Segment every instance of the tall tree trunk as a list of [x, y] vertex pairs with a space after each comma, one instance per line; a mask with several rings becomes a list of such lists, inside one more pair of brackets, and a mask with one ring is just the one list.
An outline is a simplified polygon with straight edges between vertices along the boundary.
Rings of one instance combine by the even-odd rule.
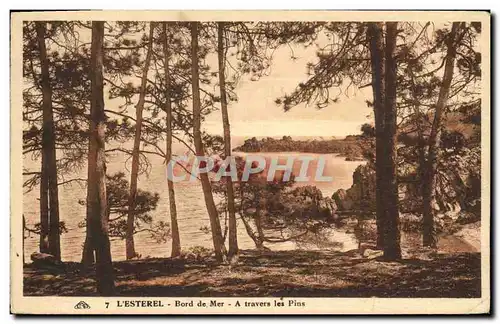
[[384, 226], [385, 218], [384, 220], [385, 211], [383, 190], [384, 186], [382, 177], [384, 161], [383, 162], [384, 150], [384, 115], [385, 93], [385, 67], [384, 48], [382, 36], [382, 23], [374, 22], [368, 24], [367, 34], [370, 45], [370, 53], [372, 73], [373, 104], [375, 121], [376, 145], [376, 158], [375, 162], [376, 176], [376, 214], [377, 236], [377, 247], [383, 250], [385, 231]]
[[[198, 52], [198, 34], [199, 22], [191, 22], [191, 47], [192, 69], [192, 81], [193, 103], [193, 132], [196, 155], [200, 157], [204, 156], [204, 150], [201, 135], [201, 107], [199, 81]], [[206, 205], [210, 220], [214, 248], [217, 261], [223, 262], [225, 258], [225, 250], [220, 223], [217, 210], [214, 201], [210, 181], [206, 172], [199, 174], [200, 177]]]
[[134, 240], [135, 224], [135, 213], [139, 163], [140, 145], [141, 141], [142, 121], [143, 110], [145, 102], [147, 80], [152, 54], [152, 48], [154, 32], [154, 24], [153, 22], [150, 23], [149, 40], [144, 66], [142, 72], [142, 76], [139, 97], [136, 107], [136, 117], [135, 134], [132, 155], [132, 159], [129, 195], [126, 234], [126, 259], [133, 259], [136, 255]]
[[[164, 62], [165, 84], [165, 94], [166, 100], [165, 104], [166, 110], [167, 132], [166, 145], [166, 165], [168, 165], [172, 158], [172, 137], [173, 129], [172, 131], [173, 123], [172, 106], [170, 88], [170, 75], [169, 66], [170, 58], [167, 28], [167, 23], [163, 21], [163, 35], [164, 39], [163, 46]], [[168, 192], [169, 198], [169, 206], [171, 222], [172, 242], [172, 246], [171, 257], [175, 257], [180, 256], [181, 252], [180, 236], [177, 218], [177, 213], [174, 184], [172, 180], [167, 179]]]
[[[87, 196], [86, 198], [87, 202], [86, 223], [86, 235], [83, 247], [81, 264], [82, 263], [84, 271], [90, 270], [90, 268], [94, 265], [95, 261], [93, 231], [91, 226], [92, 222], [92, 215], [89, 211], [89, 203], [92, 198], [91, 192], [89, 189], [90, 179], [92, 176], [93, 170], [88, 167], [87, 174]], [[92, 135], [91, 133], [89, 138], [88, 159], [89, 162], [95, 160], [95, 147], [94, 143], [92, 139]], [[92, 121], [90, 121], [90, 128], [92, 132], [92, 127]]]
[[39, 249], [41, 253], [50, 253], [48, 236], [49, 234], [49, 221], [48, 182], [47, 162], [46, 152], [42, 149], [41, 173], [40, 186], [40, 232]]
[[425, 150], [426, 148], [426, 140], [424, 137], [423, 128], [422, 130], [424, 120], [421, 112], [416, 109], [418, 118], [418, 139], [417, 148], [418, 156], [417, 181], [418, 181], [416, 189], [420, 199], [419, 208], [423, 216], [423, 203], [425, 174], [426, 154]]
[[456, 53], [455, 40], [461, 22], [453, 22], [451, 31], [447, 38], [447, 54], [445, 60], [445, 66], [443, 78], [438, 97], [432, 126], [428, 141], [428, 154], [423, 173], [424, 177], [422, 185], [423, 237], [423, 246], [435, 247], [437, 242], [435, 233], [434, 222], [434, 211], [433, 206], [435, 201], [436, 181], [437, 163], [439, 159], [440, 152], [439, 150], [442, 124], [443, 117], [449, 94], [455, 62]]
[[[44, 192], [41, 196], [41, 203], [45, 210], [43, 211], [42, 232], [44, 237], [47, 232], [47, 217], [48, 219], [48, 252], [54, 256], [57, 260], [61, 260], [60, 243], [59, 209], [56, 160], [55, 137], [55, 130], [52, 105], [52, 91], [50, 83], [49, 64], [46, 51], [45, 36], [46, 27], [44, 22], [36, 22], [36, 29], [38, 41], [41, 66], [41, 81], [42, 91], [43, 113], [42, 144], [42, 187]], [[48, 200], [49, 206], [47, 215], [46, 209], [47, 189], [48, 191]]]
[[399, 200], [397, 174], [397, 149], [396, 145], [397, 117], [396, 99], [397, 89], [397, 84], [396, 61], [394, 55], [396, 45], [397, 29], [397, 22], [386, 22], [385, 67], [385, 86], [386, 94], [385, 98], [384, 127], [384, 139], [385, 146], [383, 179], [384, 184], [383, 188], [385, 201], [384, 230], [385, 234], [384, 243], [384, 258], [387, 260], [397, 260], [401, 258], [399, 218]]
[[105, 296], [114, 294], [114, 276], [110, 248], [110, 243], [108, 235], [108, 221], [106, 187], [105, 139], [105, 134], [106, 130], [105, 119], [103, 91], [103, 57], [104, 21], [93, 21], [92, 26], [91, 63], [91, 112], [90, 133], [89, 156], [88, 154], [87, 219], [90, 224], [89, 228], [91, 232], [90, 238], [92, 247], [95, 251], [96, 261], [96, 270], [97, 290], [99, 294]]
[[[230, 125], [228, 113], [228, 108], [225, 78], [225, 60], [224, 37], [224, 22], [218, 22], [218, 63], [219, 81], [221, 101], [221, 107], [223, 124], [224, 142], [224, 148], [225, 158], [231, 156], [231, 142]], [[237, 226], [235, 212], [235, 197], [232, 179], [229, 175], [226, 179], [227, 200], [228, 208], [229, 245], [228, 258], [231, 259], [238, 254], [237, 230]]]
[[81, 262], [83, 266], [84, 270], [88, 270], [92, 267], [95, 262], [95, 258], [93, 245], [91, 236], [90, 223], [90, 222], [87, 217], [86, 222], [87, 222], [86, 229], [86, 237], [84, 242], [82, 254], [82, 258]]

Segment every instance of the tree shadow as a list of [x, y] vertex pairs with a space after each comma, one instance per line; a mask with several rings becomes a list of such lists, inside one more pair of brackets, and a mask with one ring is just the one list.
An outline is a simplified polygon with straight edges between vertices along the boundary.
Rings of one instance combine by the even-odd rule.
[[[188, 261], [180, 259], [149, 259], [118, 262], [114, 263], [117, 291], [118, 296], [163, 296], [167, 297], [226, 296], [326, 297], [423, 297], [476, 298], [481, 296], [481, 265], [479, 253], [467, 253], [436, 255], [430, 260], [414, 259], [407, 259], [396, 262], [384, 262], [379, 259], [367, 259], [340, 252], [310, 251], [264, 251], [246, 250], [241, 252], [238, 265], [218, 264], [211, 258], [199, 261]], [[45, 269], [37, 268], [32, 265], [26, 265], [24, 273], [24, 295], [43, 296], [53, 295], [76, 296], [96, 296], [93, 271], [82, 272], [79, 263], [66, 263], [62, 269]]]

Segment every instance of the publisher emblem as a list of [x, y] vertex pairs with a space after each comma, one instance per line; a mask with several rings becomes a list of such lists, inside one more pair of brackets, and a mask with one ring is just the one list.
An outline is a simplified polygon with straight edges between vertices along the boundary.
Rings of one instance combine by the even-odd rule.
[[87, 302], [81, 301], [75, 305], [74, 308], [77, 309], [88, 309], [92, 308], [86, 303]]

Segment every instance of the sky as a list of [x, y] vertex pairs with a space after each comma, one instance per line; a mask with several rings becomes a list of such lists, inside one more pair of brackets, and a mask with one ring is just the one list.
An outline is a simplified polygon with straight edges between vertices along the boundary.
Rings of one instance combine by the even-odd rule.
[[[238, 102], [231, 102], [228, 108], [231, 126], [231, 133], [235, 136], [268, 136], [273, 137], [286, 135], [295, 136], [305, 136], [342, 137], [352, 134], [358, 134], [363, 123], [372, 121], [372, 110], [366, 106], [365, 100], [372, 100], [371, 88], [349, 90], [349, 97], [341, 95], [339, 101], [320, 110], [313, 104], [307, 106], [303, 104], [297, 106], [286, 112], [280, 107], [275, 104], [275, 99], [287, 93], [291, 93], [300, 82], [304, 82], [307, 78], [306, 71], [306, 64], [315, 60], [315, 48], [301, 49], [294, 49], [294, 56], [299, 58], [293, 61], [290, 58], [290, 50], [287, 46], [275, 51], [271, 72], [257, 81], [251, 81], [249, 77], [242, 78], [236, 90]], [[204, 125], [205, 130], [213, 134], [222, 134], [222, 122], [220, 112], [215, 112], [208, 116]]]
[[[249, 76], [242, 77], [235, 91], [238, 97], [238, 101], [229, 103], [229, 113], [232, 135], [240, 137], [278, 137], [285, 136], [344, 137], [351, 134], [359, 134], [361, 125], [365, 123], [373, 123], [373, 110], [366, 105], [367, 100], [372, 101], [371, 87], [366, 87], [362, 89], [351, 88], [348, 95], [341, 94], [338, 101], [320, 110], [317, 109], [315, 103], [297, 105], [287, 112], [275, 104], [276, 99], [292, 92], [299, 83], [307, 81], [306, 64], [316, 60], [316, 46], [305, 47], [292, 45], [281, 47], [275, 51], [269, 75], [264, 76], [257, 81], [252, 81]], [[222, 135], [222, 121], [220, 109], [207, 116], [202, 126], [207, 133]], [[119, 105], [123, 103], [120, 99], [110, 100], [105, 95], [106, 108], [119, 110]], [[214, 73], [217, 69], [217, 61], [215, 53], [208, 56], [206, 61]], [[82, 37], [90, 42], [90, 33], [87, 29]], [[133, 108], [128, 108], [127, 113], [134, 117], [135, 113]], [[134, 83], [139, 84], [141, 79], [135, 78]], [[330, 93], [336, 93], [336, 89], [330, 89]], [[295, 60], [291, 59], [292, 49]], [[344, 94], [346, 89], [341, 89]], [[142, 33], [136, 36], [142, 37]]]
[[[241, 77], [235, 91], [238, 98], [238, 102], [230, 102], [228, 107], [232, 136], [239, 137], [259, 137], [306, 136], [330, 138], [336, 137], [342, 138], [348, 135], [360, 133], [360, 128], [363, 123], [371, 123], [373, 119], [372, 109], [367, 107], [366, 100], [372, 100], [371, 86], [361, 90], [351, 87], [348, 96], [341, 95], [338, 102], [318, 110], [315, 103], [298, 105], [287, 112], [274, 103], [277, 98], [293, 91], [299, 83], [307, 80], [306, 65], [310, 62], [316, 62], [316, 46], [306, 47], [292, 45], [281, 47], [274, 52], [270, 73], [256, 81], [252, 81], [249, 75]], [[217, 110], [210, 114], [202, 124], [202, 128], [209, 133], [215, 135], [222, 135], [223, 131], [221, 111]], [[206, 59], [206, 63], [210, 66], [211, 71], [217, 72], [218, 65], [216, 54], [209, 54]], [[119, 105], [124, 102], [120, 99], [108, 100], [106, 94], [105, 99], [107, 108], [120, 110]], [[138, 86], [140, 82], [140, 78], [132, 78], [131, 81]], [[133, 108], [128, 108], [127, 113], [133, 117], [135, 113]], [[216, 84], [212, 83], [209, 89], [218, 91]], [[333, 89], [329, 93], [336, 94], [337, 90]], [[292, 49], [295, 60], [291, 59]], [[90, 39], [90, 34], [85, 36]]]

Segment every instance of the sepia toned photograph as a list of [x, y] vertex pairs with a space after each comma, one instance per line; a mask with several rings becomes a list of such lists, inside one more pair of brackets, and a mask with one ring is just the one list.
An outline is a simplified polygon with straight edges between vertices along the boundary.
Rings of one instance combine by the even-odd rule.
[[80, 314], [131, 313], [157, 314], [226, 313], [487, 313], [490, 309], [490, 129], [490, 16], [488, 12], [231, 12], [24, 12], [12, 13], [11, 46], [11, 196], [11, 308], [14, 313]]

